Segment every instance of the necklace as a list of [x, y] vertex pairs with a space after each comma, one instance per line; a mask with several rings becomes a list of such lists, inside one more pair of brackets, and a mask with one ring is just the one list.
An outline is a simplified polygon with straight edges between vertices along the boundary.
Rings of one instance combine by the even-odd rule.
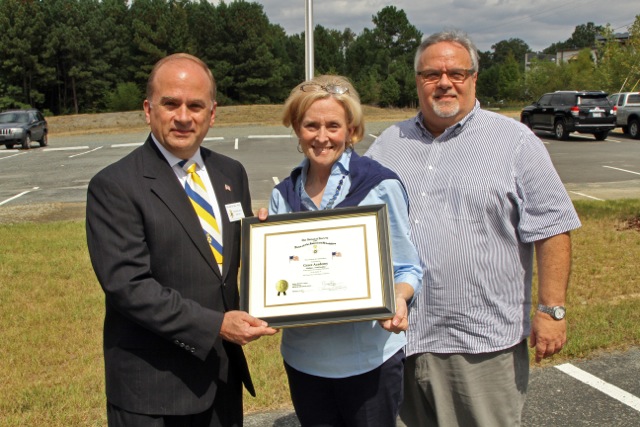
[[[343, 185], [345, 179], [348, 173], [344, 173], [346, 174], [343, 174], [338, 184], [335, 192], [327, 204], [324, 208], [324, 210], [327, 210], [332, 208], [338, 196]], [[302, 190], [303, 186], [301, 182], [300, 184], [299, 189], [299, 196], [302, 201]], [[307, 208], [311, 210], [309, 206], [306, 202], [303, 202]]]
[[343, 174], [337, 186], [336, 190], [334, 194], [327, 204], [324, 209], [327, 210], [332, 208], [335, 201], [339, 194], [345, 178], [347, 174]]

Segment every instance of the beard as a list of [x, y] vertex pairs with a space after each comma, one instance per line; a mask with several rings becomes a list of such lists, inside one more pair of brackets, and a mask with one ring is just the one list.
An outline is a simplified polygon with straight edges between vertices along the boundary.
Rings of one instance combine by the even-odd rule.
[[460, 111], [460, 104], [457, 98], [454, 101], [442, 102], [435, 100], [431, 100], [431, 104], [434, 112], [438, 117], [443, 118], [451, 118], [456, 116]]

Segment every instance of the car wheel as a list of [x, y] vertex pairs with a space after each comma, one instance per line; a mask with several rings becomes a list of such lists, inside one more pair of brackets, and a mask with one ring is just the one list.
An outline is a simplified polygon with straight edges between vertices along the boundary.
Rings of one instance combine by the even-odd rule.
[[564, 119], [560, 119], [555, 122], [554, 129], [555, 135], [557, 139], [562, 140], [567, 140], [569, 135], [569, 133], [566, 128], [566, 123]]
[[48, 145], [48, 134], [45, 133], [41, 139], [42, 140], [39, 140], [40, 147], [44, 147]]
[[31, 145], [31, 139], [29, 134], [27, 134], [24, 139], [22, 143], [22, 148], [25, 149], [29, 149]]
[[635, 139], [639, 139], [640, 137], [639, 129], [640, 123], [637, 119], [633, 119], [635, 120], [630, 121], [628, 125], [629, 133], [630, 136]]
[[524, 125], [531, 129], [531, 125], [529, 116], [522, 116], [521, 121]]
[[606, 139], [608, 135], [608, 131], [603, 131], [601, 132], [595, 132], [594, 135], [595, 139], [599, 141], [602, 141]]
[[629, 130], [628, 126], [622, 126], [621, 128], [623, 132], [623, 134], [627, 135], [629, 134]]
[[14, 146], [14, 144], [12, 143], [5, 143], [5, 147], [8, 149], [12, 149]]

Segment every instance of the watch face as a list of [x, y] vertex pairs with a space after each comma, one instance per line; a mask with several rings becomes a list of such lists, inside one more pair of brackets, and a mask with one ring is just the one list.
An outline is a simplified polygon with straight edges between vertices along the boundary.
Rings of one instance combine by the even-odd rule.
[[554, 307], [553, 309], [553, 313], [552, 315], [555, 319], [560, 320], [564, 318], [566, 314], [566, 310], [562, 307]]

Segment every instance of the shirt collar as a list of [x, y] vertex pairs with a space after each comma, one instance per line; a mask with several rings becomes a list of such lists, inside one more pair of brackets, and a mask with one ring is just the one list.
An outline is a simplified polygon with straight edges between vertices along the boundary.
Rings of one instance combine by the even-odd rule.
[[[470, 112], [462, 118], [462, 119], [446, 129], [440, 136], [441, 137], [449, 134], [453, 132], [457, 134], [461, 132], [466, 124], [473, 118], [476, 113], [480, 108], [480, 103], [476, 98], [474, 106]], [[418, 127], [429, 135], [433, 136], [424, 125], [424, 116], [420, 110], [417, 115], [414, 117], [414, 121]]]
[[[350, 148], [346, 148], [340, 157], [332, 166], [331, 171], [331, 175], [341, 174], [349, 174], [349, 166], [351, 155], [354, 149]], [[309, 160], [305, 157], [302, 161], [297, 168], [302, 168], [302, 175], [306, 178], [309, 166]]]
[[152, 139], [169, 164], [172, 168], [176, 166], [183, 170], [183, 167], [177, 164], [185, 160], [187, 160], [187, 164], [189, 165], [193, 163], [197, 163], [197, 170], [201, 170], [204, 166], [204, 164], [200, 150], [198, 149], [194, 155], [190, 159], [182, 159], [174, 155], [170, 152], [163, 146], [158, 141], [155, 136], [151, 134]]

